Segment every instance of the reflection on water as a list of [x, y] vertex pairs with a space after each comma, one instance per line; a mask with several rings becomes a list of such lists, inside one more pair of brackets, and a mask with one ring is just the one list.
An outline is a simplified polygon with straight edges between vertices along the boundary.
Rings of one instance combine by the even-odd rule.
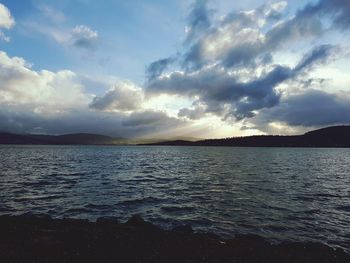
[[84, 146], [0, 146], [0, 214], [47, 213], [54, 217], [73, 217], [93, 219], [102, 216], [115, 216], [125, 219], [136, 213], [151, 221], [164, 227], [185, 223], [190, 223], [197, 231], [211, 231], [227, 237], [237, 233], [253, 233], [267, 237], [271, 240], [304, 240], [325, 242], [333, 246], [350, 247], [350, 149], [229, 148], [219, 147], [143, 147]]

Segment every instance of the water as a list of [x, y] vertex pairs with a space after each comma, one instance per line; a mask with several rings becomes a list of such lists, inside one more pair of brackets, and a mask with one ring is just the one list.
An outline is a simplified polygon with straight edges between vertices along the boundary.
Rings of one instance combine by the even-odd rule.
[[93, 220], [101, 216], [115, 216], [124, 221], [134, 214], [139, 214], [146, 219], [165, 228], [180, 224], [191, 224], [196, 231], [213, 232], [225, 237], [231, 237], [235, 234], [257, 234], [265, 237], [272, 241], [313, 241], [322, 242], [334, 247], [350, 248], [350, 149], [252, 148], [200, 147], [84, 146], [0, 146], [0, 214], [45, 213], [58, 218], [66, 217], [85, 218]]

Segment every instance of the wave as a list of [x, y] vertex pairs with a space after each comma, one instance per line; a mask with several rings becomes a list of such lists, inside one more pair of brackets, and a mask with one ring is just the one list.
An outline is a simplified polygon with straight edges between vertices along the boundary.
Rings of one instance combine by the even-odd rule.
[[111, 205], [98, 204], [90, 203], [88, 204], [83, 207], [87, 209], [100, 210], [107, 210], [111, 209]]
[[165, 200], [159, 198], [153, 197], [144, 197], [142, 198], [137, 198], [124, 200], [118, 203], [118, 205], [133, 205], [144, 204], [155, 203], [159, 203]]
[[337, 206], [336, 209], [339, 210], [347, 212], [350, 212], [350, 205], [339, 205], [341, 206]]
[[166, 212], [174, 213], [181, 212], [191, 211], [195, 210], [195, 208], [191, 206], [184, 206], [172, 205], [168, 205], [166, 206], [162, 206], [161, 209], [162, 210]]
[[87, 213], [91, 212], [91, 209], [89, 209], [82, 207], [77, 207], [75, 208], [71, 208], [66, 210], [61, 214], [72, 214], [83, 213]]

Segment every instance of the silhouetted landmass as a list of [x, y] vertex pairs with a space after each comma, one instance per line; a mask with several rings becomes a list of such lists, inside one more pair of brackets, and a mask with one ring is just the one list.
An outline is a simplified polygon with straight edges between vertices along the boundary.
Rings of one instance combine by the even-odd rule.
[[182, 140], [171, 141], [149, 144], [147, 145], [161, 145], [184, 146], [225, 146], [248, 147], [350, 147], [350, 126], [333, 126], [335, 127], [330, 127], [308, 132], [302, 135], [289, 136], [269, 135], [238, 137], [219, 139], [212, 139], [202, 140], [194, 142]]
[[102, 145], [121, 144], [126, 143], [126, 140], [122, 138], [116, 138], [102, 135], [81, 133], [75, 134], [57, 135], [59, 136], [49, 135], [34, 135], [26, 134], [22, 135], [9, 133], [0, 133], [0, 144], [32, 144], [41, 145], [39, 144], [48, 145]]
[[111, 145], [130, 144], [153, 145], [190, 146], [226, 146], [249, 147], [350, 147], [350, 126], [334, 126], [313, 131], [300, 135], [290, 136], [268, 135], [240, 137], [236, 137], [220, 139], [210, 139], [194, 141], [194, 138], [180, 139], [166, 141], [163, 139], [152, 139], [133, 139], [118, 138], [95, 134], [88, 134], [84, 133], [60, 135], [40, 135], [24, 134], [0, 133], [0, 144], [23, 144], [46, 145]]
[[199, 138], [183, 136], [176, 136], [178, 137], [166, 138], [136, 138], [128, 141], [132, 144], [150, 144], [166, 142], [170, 141], [174, 141], [178, 140], [194, 142], [195, 141], [204, 140], [200, 138]]
[[229, 262], [250, 263], [264, 262], [273, 263], [327, 263], [350, 263], [350, 256], [340, 249], [333, 249], [320, 243], [291, 243], [271, 244], [261, 237], [252, 235], [239, 235], [232, 239], [222, 239], [212, 234], [193, 234], [191, 226], [180, 226], [170, 230], [163, 230], [145, 221], [140, 216], [134, 216], [125, 223], [119, 223], [115, 218], [100, 218], [95, 222], [73, 219], [52, 219], [47, 216], [27, 216], [0, 216], [0, 261], [5, 263], [30, 262], [40, 263], [45, 262], [75, 262], [96, 262], [100, 263], [109, 262], [121, 262], [125, 263], [134, 262], [153, 263], [165, 262], [169, 263], [176, 262], [208, 262], [225, 263]]
[[0, 144], [20, 144], [43, 145], [119, 145], [123, 145], [148, 144], [173, 140], [180, 138], [190, 141], [196, 141], [200, 140], [195, 138], [189, 137], [175, 137], [170, 139], [154, 138], [148, 138], [144, 139], [140, 138], [130, 139], [118, 137], [112, 137], [96, 134], [79, 133], [75, 134], [55, 135], [43, 135], [21, 134], [16, 134], [5, 132], [0, 132]]

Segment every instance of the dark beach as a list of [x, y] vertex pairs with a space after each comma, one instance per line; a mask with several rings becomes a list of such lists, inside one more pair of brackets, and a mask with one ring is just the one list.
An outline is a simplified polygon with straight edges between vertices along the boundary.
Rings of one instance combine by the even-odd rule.
[[140, 216], [134, 216], [125, 223], [120, 223], [116, 218], [101, 218], [94, 222], [90, 222], [86, 220], [70, 219], [52, 219], [47, 216], [0, 216], [0, 254], [1, 262], [150, 262], [257, 262], [294, 262], [303, 263], [350, 262], [350, 256], [340, 249], [334, 249], [319, 243], [291, 243], [271, 244], [259, 236], [246, 235], [224, 240], [212, 234], [193, 233], [190, 226], [177, 227], [172, 230], [164, 230], [144, 221]]

